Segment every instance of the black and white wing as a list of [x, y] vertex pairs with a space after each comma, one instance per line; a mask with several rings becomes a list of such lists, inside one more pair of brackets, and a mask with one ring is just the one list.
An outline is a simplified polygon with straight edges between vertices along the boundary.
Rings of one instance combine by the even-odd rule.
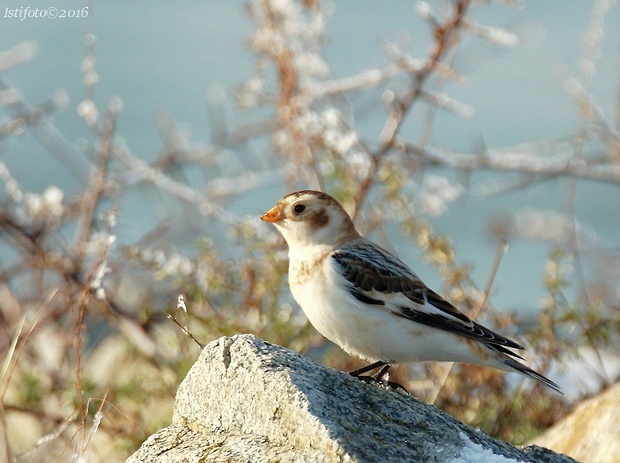
[[496, 333], [472, 320], [424, 284], [415, 273], [396, 257], [373, 243], [364, 240], [355, 242], [332, 253], [330, 257], [335, 261], [335, 267], [348, 283], [348, 290], [360, 302], [385, 310], [408, 320], [479, 341], [498, 351], [519, 358], [515, 353], [505, 348], [524, 349], [521, 345]]

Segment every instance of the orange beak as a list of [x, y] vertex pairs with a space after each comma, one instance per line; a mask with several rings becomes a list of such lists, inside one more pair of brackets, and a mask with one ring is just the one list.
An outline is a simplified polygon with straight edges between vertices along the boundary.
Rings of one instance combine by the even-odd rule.
[[260, 219], [267, 222], [274, 223], [281, 221], [284, 217], [281, 212], [281, 209], [277, 206], [275, 206], [272, 208], [267, 212], [260, 216]]

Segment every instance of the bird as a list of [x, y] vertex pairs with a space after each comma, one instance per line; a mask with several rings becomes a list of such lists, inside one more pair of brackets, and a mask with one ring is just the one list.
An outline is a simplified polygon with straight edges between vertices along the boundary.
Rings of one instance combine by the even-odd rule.
[[520, 344], [495, 332], [471, 319], [429, 287], [399, 258], [361, 235], [357, 230], [352, 219], [339, 202], [327, 193], [313, 190], [301, 190], [286, 195], [259, 218], [274, 225], [288, 244], [289, 269], [288, 276], [291, 293], [315, 329], [349, 354], [373, 363], [349, 373], [362, 379], [369, 379], [363, 373], [382, 368], [375, 378], [382, 379], [392, 364], [432, 361], [476, 364], [525, 375], [562, 394], [561, 388], [554, 382], [522, 363], [523, 358], [515, 352], [524, 349]]

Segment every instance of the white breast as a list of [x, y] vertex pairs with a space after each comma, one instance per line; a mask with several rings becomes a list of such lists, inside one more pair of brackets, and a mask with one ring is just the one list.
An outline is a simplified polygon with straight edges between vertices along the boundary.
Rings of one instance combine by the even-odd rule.
[[385, 356], [389, 354], [381, 339], [387, 340], [393, 315], [385, 313], [379, 308], [362, 304], [350, 294], [346, 287], [344, 278], [339, 274], [332, 259], [326, 255], [312, 266], [306, 261], [291, 260], [289, 273], [290, 287], [294, 297], [314, 327], [324, 336], [351, 354], [370, 360], [394, 360]]
[[324, 336], [351, 354], [373, 362], [379, 360], [391, 363], [405, 363], [416, 361], [436, 360], [441, 361], [452, 360], [478, 363], [470, 350], [461, 343], [464, 340], [448, 332], [432, 329], [391, 313], [384, 307], [362, 303], [349, 292], [345, 280], [328, 254], [324, 254], [320, 259], [291, 260], [289, 270], [289, 278], [292, 294], [314, 327]]

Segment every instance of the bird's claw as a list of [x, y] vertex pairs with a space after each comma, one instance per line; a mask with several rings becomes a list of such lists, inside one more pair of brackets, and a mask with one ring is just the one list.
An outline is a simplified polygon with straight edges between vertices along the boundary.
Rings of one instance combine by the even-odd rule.
[[400, 390], [406, 393], [408, 393], [407, 389], [399, 383], [394, 381], [387, 380], [381, 377], [375, 376], [365, 375], [356, 376], [356, 378], [368, 384], [379, 384], [385, 387], [395, 390]]

